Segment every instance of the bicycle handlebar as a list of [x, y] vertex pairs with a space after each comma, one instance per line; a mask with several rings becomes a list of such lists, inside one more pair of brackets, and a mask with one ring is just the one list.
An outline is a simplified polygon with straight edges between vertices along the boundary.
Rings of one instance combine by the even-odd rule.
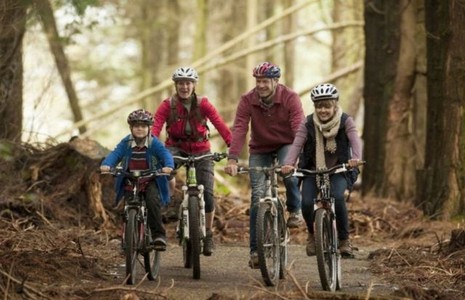
[[159, 176], [169, 176], [172, 174], [161, 172], [161, 170], [157, 170], [137, 171], [129, 171], [129, 172], [122, 169], [122, 167], [111, 168], [109, 172], [100, 172], [100, 174], [110, 174], [114, 176], [117, 176], [122, 175], [126, 177], [131, 179], [136, 180], [139, 178], [144, 177], [149, 178]]
[[248, 167], [240, 166], [242, 167], [238, 167], [238, 174], [241, 174], [248, 173], [251, 171], [262, 172], [267, 173], [265, 172], [273, 171], [277, 173], [280, 173], [281, 171], [281, 166], [267, 167]]
[[203, 155], [197, 156], [195, 156], [191, 155], [186, 157], [184, 156], [173, 156], [173, 160], [181, 162], [184, 164], [188, 162], [193, 162], [206, 159], [214, 160], [214, 161], [218, 162], [227, 157], [227, 153], [220, 153], [214, 152], [216, 153], [208, 153]]
[[[304, 169], [300, 168], [294, 169], [294, 173], [293, 171], [292, 176], [300, 177], [304, 177], [310, 175], [334, 174], [348, 171], [350, 168], [348, 163], [342, 163], [344, 164], [339, 164], [332, 167], [328, 169], [316, 170], [312, 170]], [[363, 161], [359, 161], [359, 166], [365, 164], [367, 162]]]

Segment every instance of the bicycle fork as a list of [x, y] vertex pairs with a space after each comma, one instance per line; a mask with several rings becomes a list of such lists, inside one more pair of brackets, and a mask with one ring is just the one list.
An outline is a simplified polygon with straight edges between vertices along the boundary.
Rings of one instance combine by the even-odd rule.
[[[198, 197], [199, 201], [200, 223], [201, 237], [202, 238], [206, 236], [206, 221], [205, 212], [204, 189], [204, 185], [198, 185], [196, 189], [189, 191], [187, 186], [182, 186], [183, 194], [183, 200], [181, 206], [180, 215], [179, 217], [182, 221], [182, 236], [180, 236], [181, 240], [184, 239], [189, 239], [189, 214], [188, 210], [189, 198], [192, 194]], [[179, 228], [176, 229], [179, 231]]]

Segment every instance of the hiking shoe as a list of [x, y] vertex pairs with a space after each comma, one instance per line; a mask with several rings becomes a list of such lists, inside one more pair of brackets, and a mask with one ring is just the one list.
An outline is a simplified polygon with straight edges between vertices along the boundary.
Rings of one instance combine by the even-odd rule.
[[249, 267], [253, 269], [259, 269], [259, 260], [257, 252], [251, 252], [250, 257], [250, 259], [248, 263]]
[[166, 247], [167, 247], [166, 241], [164, 237], [156, 237], [151, 243], [151, 245], [153, 245], [155, 250], [158, 251], [166, 251]]
[[204, 238], [203, 250], [203, 254], [206, 256], [211, 256], [213, 252], [214, 249], [213, 234], [211, 230], [207, 230], [205, 240]]
[[315, 242], [314, 235], [310, 233], [308, 233], [307, 243], [306, 248], [306, 252], [307, 256], [314, 256], [316, 253], [315, 246]]
[[300, 211], [296, 212], [291, 212], [287, 221], [287, 227], [290, 228], [298, 228], [302, 223], [302, 217]]
[[345, 239], [347, 240], [341, 240], [339, 244], [339, 248], [340, 252], [343, 257], [353, 257], [353, 251], [352, 246], [349, 239]]

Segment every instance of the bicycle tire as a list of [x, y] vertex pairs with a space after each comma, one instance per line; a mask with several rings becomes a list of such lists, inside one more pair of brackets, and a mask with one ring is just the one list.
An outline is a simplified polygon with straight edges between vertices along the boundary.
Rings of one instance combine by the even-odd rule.
[[200, 266], [200, 252], [201, 248], [200, 223], [200, 217], [199, 198], [195, 196], [191, 196], [188, 198], [189, 226], [189, 240], [191, 249], [191, 254], [193, 273], [193, 279], [200, 279], [200, 275], [201, 271]]
[[[184, 268], [192, 268], [192, 249], [191, 242], [190, 240], [185, 238], [183, 236], [181, 237], [182, 241], [183, 255], [183, 260]], [[183, 226], [182, 221], [181, 222], [180, 226]]]
[[145, 236], [144, 241], [144, 255], [143, 253], [144, 261], [144, 267], [147, 274], [148, 280], [154, 280], [158, 277], [159, 273], [161, 256], [159, 251], [155, 250], [150, 244], [151, 240], [151, 233], [150, 228], [147, 227]]
[[320, 280], [323, 290], [335, 292], [336, 288], [337, 275], [336, 264], [336, 249], [333, 248], [334, 242], [332, 231], [333, 226], [331, 218], [326, 209], [317, 209], [315, 213], [315, 249], [316, 251], [317, 263]]
[[332, 220], [332, 224], [333, 224], [332, 228], [333, 232], [333, 246], [335, 250], [336, 248], [336, 275], [337, 273], [336, 282], [336, 290], [341, 290], [342, 288], [342, 269], [341, 262], [342, 256], [339, 249], [338, 248], [338, 236], [336, 222], [334, 215], [333, 214]]
[[136, 275], [136, 266], [139, 236], [139, 228], [137, 218], [137, 209], [130, 209], [128, 213], [128, 217], [126, 221], [125, 236], [125, 242], [126, 270], [127, 284], [131, 285], [135, 283]]
[[279, 205], [278, 225], [278, 229], [280, 233], [280, 254], [279, 279], [284, 279], [285, 277], [285, 271], [287, 266], [288, 256], [288, 248], [289, 230], [287, 227], [286, 220], [284, 214], [284, 208], [281, 202], [277, 205]]
[[278, 281], [280, 271], [279, 270], [280, 263], [279, 254], [279, 236], [276, 235], [274, 230], [275, 222], [271, 209], [271, 204], [267, 203], [260, 203], [258, 210], [256, 223], [257, 245], [257, 250], [259, 265], [263, 279], [267, 286], [275, 286]]

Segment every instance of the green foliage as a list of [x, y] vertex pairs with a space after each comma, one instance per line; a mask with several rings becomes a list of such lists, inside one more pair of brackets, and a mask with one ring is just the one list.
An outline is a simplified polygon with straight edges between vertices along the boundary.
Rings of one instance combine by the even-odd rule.
[[4, 142], [0, 142], [0, 159], [8, 162], [12, 162], [14, 159], [12, 145], [8, 143]]

